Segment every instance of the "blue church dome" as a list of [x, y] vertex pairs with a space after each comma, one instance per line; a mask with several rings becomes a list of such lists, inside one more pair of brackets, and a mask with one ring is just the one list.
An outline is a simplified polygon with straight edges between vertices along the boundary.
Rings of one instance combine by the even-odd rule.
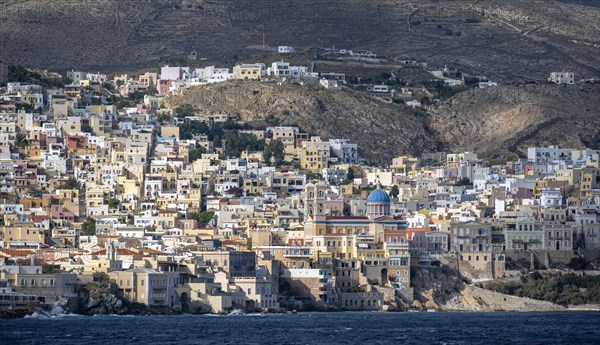
[[387, 193], [381, 189], [377, 188], [370, 193], [367, 199], [367, 203], [390, 203], [390, 199]]

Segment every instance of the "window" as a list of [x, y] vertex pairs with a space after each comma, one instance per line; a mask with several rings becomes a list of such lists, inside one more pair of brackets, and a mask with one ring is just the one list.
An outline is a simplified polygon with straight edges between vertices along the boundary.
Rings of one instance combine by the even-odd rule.
[[247, 294], [250, 295], [252, 294], [251, 290], [252, 292], [251, 288], [248, 288], [247, 290]]

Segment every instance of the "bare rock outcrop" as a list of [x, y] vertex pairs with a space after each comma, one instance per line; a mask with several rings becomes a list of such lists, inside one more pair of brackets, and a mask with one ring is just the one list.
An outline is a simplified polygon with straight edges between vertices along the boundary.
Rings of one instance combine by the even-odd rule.
[[433, 108], [431, 125], [441, 136], [437, 138], [453, 150], [469, 150], [479, 152], [482, 156], [501, 161], [526, 155], [527, 145], [535, 146], [560, 145], [565, 147], [582, 148], [600, 148], [600, 137], [597, 129], [600, 124], [600, 113], [597, 96], [600, 91], [600, 84], [583, 84], [566, 86], [552, 85], [528, 85], [502, 86], [496, 88], [478, 89], [460, 93]]

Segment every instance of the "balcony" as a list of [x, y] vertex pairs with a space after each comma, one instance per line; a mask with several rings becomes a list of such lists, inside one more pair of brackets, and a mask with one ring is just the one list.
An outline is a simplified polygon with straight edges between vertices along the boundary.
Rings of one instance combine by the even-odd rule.
[[310, 252], [310, 250], [305, 250], [289, 249], [291, 250], [286, 250], [286, 252], [284, 255], [285, 258], [309, 258], [311, 257]]

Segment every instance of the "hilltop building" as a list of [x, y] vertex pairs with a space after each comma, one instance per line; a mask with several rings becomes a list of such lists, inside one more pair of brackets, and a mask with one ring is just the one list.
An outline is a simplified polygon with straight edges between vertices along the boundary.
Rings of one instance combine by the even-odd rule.
[[575, 78], [574, 73], [570, 72], [552, 72], [549, 77], [548, 81], [552, 83], [564, 85], [571, 85], [575, 83]]

